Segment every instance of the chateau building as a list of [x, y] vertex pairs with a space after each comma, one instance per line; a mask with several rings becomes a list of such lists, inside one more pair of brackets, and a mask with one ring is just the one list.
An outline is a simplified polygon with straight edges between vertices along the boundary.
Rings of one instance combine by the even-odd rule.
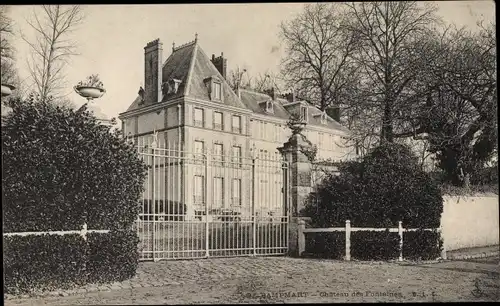
[[[274, 90], [269, 94], [243, 89], [233, 90], [226, 81], [227, 61], [223, 55], [209, 58], [196, 40], [177, 47], [173, 46], [167, 59], [163, 60], [163, 45], [158, 39], [148, 43], [144, 49], [145, 79], [144, 88], [140, 88], [138, 95], [126, 111], [120, 114], [124, 136], [132, 138], [140, 142], [150, 142], [154, 135], [164, 143], [184, 152], [197, 153], [209, 152], [212, 159], [220, 163], [249, 158], [259, 155], [275, 161], [281, 158], [277, 148], [282, 146], [288, 139], [291, 133], [286, 124], [292, 112], [300, 114], [307, 124], [304, 131], [305, 136], [318, 148], [317, 158], [339, 160], [353, 157], [355, 153], [350, 149], [342, 148], [342, 138], [348, 137], [349, 131], [325, 113], [309, 103], [295, 98], [293, 94], [279, 95]], [[204, 171], [197, 171], [194, 161], [192, 167], [186, 166], [180, 170], [165, 175], [177, 180], [176, 187], [168, 186], [163, 188], [176, 188], [174, 197], [188, 205], [188, 214], [194, 215], [199, 207], [206, 203], [204, 188], [208, 188], [212, 199], [223, 207], [237, 206], [245, 208], [245, 201], [250, 201], [251, 195], [245, 193], [247, 176], [244, 171], [231, 171], [231, 177], [222, 169], [218, 175], [212, 173], [214, 180], [206, 180]], [[276, 198], [281, 197], [277, 191]]]

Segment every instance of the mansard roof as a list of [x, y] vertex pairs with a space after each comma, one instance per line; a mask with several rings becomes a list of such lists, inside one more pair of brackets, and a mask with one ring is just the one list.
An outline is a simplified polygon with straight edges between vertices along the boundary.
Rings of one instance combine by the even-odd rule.
[[[281, 119], [288, 120], [291, 114], [290, 110], [285, 106], [291, 102], [280, 97], [275, 100], [268, 94], [246, 89], [239, 89], [239, 93], [235, 92], [229, 85], [200, 46], [196, 38], [194, 41], [188, 43], [172, 49], [172, 52], [163, 64], [162, 71], [162, 82], [167, 82], [174, 79], [180, 81], [177, 92], [163, 96], [163, 102], [182, 97], [188, 97], [200, 100], [210, 101], [210, 98], [206, 80], [209, 78], [215, 78], [221, 82], [222, 86], [223, 98], [221, 102], [213, 102], [238, 108], [249, 110], [254, 113]], [[349, 131], [332, 118], [327, 115], [327, 119], [326, 124], [321, 123], [321, 110], [305, 101], [296, 101], [308, 106], [308, 124], [315, 126], [326, 127], [346, 132]], [[129, 107], [126, 112], [138, 109], [146, 105], [141, 105], [141, 98], [138, 96]], [[266, 111], [266, 101], [273, 101], [273, 112]]]

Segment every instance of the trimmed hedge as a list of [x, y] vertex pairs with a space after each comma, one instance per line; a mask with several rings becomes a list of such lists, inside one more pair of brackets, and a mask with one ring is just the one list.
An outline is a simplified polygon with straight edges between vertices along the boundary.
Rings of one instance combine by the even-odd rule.
[[5, 277], [4, 288], [5, 293], [21, 293], [36, 290], [51, 290], [69, 288], [87, 283], [102, 283], [126, 280], [134, 276], [138, 263], [139, 254], [137, 250], [138, 238], [135, 232], [131, 230], [104, 233], [88, 233], [87, 242], [78, 234], [61, 235], [19, 236], [4, 237], [4, 273]]
[[[399, 237], [398, 233], [390, 232], [361, 231], [357, 232], [351, 232], [351, 257], [360, 260], [386, 260], [397, 259], [399, 256]], [[413, 260], [427, 260], [439, 258], [442, 246], [442, 241], [439, 237], [439, 233], [432, 231], [403, 232], [403, 258]], [[306, 242], [305, 255], [308, 256], [341, 260], [345, 255], [345, 232], [329, 232], [325, 233], [306, 233]]]
[[[111, 234], [88, 234], [88, 244], [77, 235], [13, 237], [3, 238], [8, 247], [4, 252], [4, 270], [11, 271], [5, 275], [5, 282], [12, 291], [16, 287], [23, 290], [71, 286], [75, 281], [86, 282], [121, 280], [133, 276], [138, 263], [137, 244], [137, 234], [131, 229], [140, 209], [139, 199], [142, 192], [147, 167], [138, 156], [136, 150], [120, 136], [119, 131], [111, 133], [110, 127], [100, 125], [94, 116], [84, 107], [77, 111], [47, 102], [37, 101], [32, 97], [28, 100], [10, 100], [12, 111], [3, 121], [2, 134], [2, 203], [4, 232], [55, 231], [80, 230], [85, 222], [89, 230], [111, 230]], [[79, 270], [86, 265], [85, 275]]]
[[136, 232], [132, 230], [122, 230], [120, 231], [114, 231], [108, 234], [104, 234], [94, 233], [88, 234], [89, 247], [88, 251], [87, 278], [88, 282], [95, 283], [102, 283], [119, 281], [123, 281], [134, 276], [138, 265], [139, 255], [138, 249], [139, 239]]
[[[338, 175], [329, 175], [318, 185], [315, 193], [310, 195], [304, 209], [300, 213], [311, 218], [311, 226], [320, 228], [331, 227], [344, 227], [346, 220], [350, 220], [352, 226], [358, 227], [377, 228], [397, 227], [398, 222], [402, 220], [404, 228], [438, 228], [440, 224], [440, 219], [443, 209], [443, 199], [439, 187], [435, 181], [419, 167], [416, 157], [407, 146], [393, 143], [384, 143], [361, 159], [340, 164]], [[366, 259], [392, 258], [394, 251], [392, 245], [394, 240], [391, 233], [352, 232], [351, 256]], [[408, 243], [414, 243], [420, 247], [410, 247], [409, 256], [427, 258], [432, 256], [439, 257], [440, 252], [435, 251], [438, 239], [436, 235], [423, 232], [411, 237]], [[324, 248], [313, 243], [313, 249], [323, 253], [338, 252], [336, 247]], [[317, 238], [325, 240], [326, 243], [334, 242], [338, 239], [328, 238]], [[352, 245], [360, 242], [359, 246]]]
[[88, 261], [84, 251], [86, 248], [86, 244], [79, 234], [71, 234], [69, 235], [13, 236], [3, 238], [4, 252], [4, 292], [11, 293], [27, 292], [32, 290], [64, 288], [68, 288], [74, 285], [84, 284], [85, 276], [84, 264]]

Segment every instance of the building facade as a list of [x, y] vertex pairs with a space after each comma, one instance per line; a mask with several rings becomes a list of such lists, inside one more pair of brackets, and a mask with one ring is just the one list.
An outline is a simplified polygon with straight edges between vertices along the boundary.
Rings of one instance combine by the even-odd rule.
[[[191, 218], [205, 214], [207, 202], [214, 208], [233, 208], [243, 215], [250, 214], [250, 202], [263, 203], [260, 207], [267, 207], [268, 214], [274, 209], [279, 216], [284, 202], [282, 194], [283, 177], [279, 171], [271, 171], [272, 166], [281, 167], [281, 156], [277, 149], [292, 135], [286, 124], [292, 113], [299, 113], [307, 124], [303, 134], [318, 148], [317, 158], [321, 159], [342, 160], [356, 156], [352, 149], [342, 147], [343, 140], [349, 136], [349, 131], [325, 113], [308, 103], [295, 98], [292, 94], [278, 95], [274, 90], [269, 94], [243, 89], [233, 90], [226, 81], [227, 61], [223, 56], [209, 58], [202, 49], [197, 40], [177, 47], [173, 46], [170, 55], [163, 62], [163, 45], [158, 39], [147, 44], [145, 48], [145, 81], [136, 98], [126, 111], [120, 114], [124, 136], [133, 139], [139, 143], [150, 143], [154, 137], [183, 155], [167, 157], [177, 162], [165, 161], [170, 166], [162, 168], [151, 180], [165, 179], [154, 190], [153, 198], [167, 198], [187, 204], [187, 215]], [[270, 161], [267, 168], [263, 166], [252, 174], [249, 165], [255, 156]], [[209, 156], [212, 166], [209, 173], [198, 161], [197, 154], [205, 158]], [[253, 182], [254, 192], [248, 191]], [[152, 180], [149, 185], [155, 184]]]

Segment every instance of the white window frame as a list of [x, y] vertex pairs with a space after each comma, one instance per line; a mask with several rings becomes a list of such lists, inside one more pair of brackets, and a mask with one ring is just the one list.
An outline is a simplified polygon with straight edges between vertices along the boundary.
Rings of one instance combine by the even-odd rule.
[[[205, 153], [205, 142], [201, 140], [195, 140], [194, 143], [194, 153], [201, 154], [201, 153]], [[197, 148], [197, 143], [201, 143], [201, 151], [200, 153], [198, 149]]]
[[[199, 127], [205, 127], [205, 111], [204, 109], [199, 107], [195, 107], [193, 111], [193, 125]], [[201, 111], [201, 122], [200, 120], [196, 120], [198, 119], [196, 115], [197, 115], [197, 110]]]
[[[224, 160], [224, 145], [221, 143], [214, 143], [214, 147], [213, 158], [214, 164], [221, 165], [222, 167]], [[220, 148], [220, 152], [217, 152], [216, 148]]]
[[323, 112], [323, 114], [321, 116], [321, 124], [325, 124], [326, 126], [327, 122], [327, 116], [325, 112]]
[[[212, 82], [213, 90], [213, 96], [212, 100], [217, 101], [222, 101], [222, 82], [216, 81], [215, 80]], [[216, 90], [218, 87], [219, 91]], [[217, 94], [218, 92], [218, 96]]]
[[[213, 116], [213, 128], [214, 130], [218, 130], [223, 131], [224, 129], [224, 116], [223, 112], [218, 111], [214, 111]], [[217, 123], [215, 117], [216, 119], [216, 115], [217, 115], [220, 114], [220, 123]]]
[[[231, 129], [233, 133], [242, 134], [243, 129], [242, 128], [242, 117], [239, 115], [233, 115], [232, 117], [232, 121], [231, 123], [232, 129]], [[238, 130], [235, 126], [235, 118], [238, 118], [238, 123], [239, 125]]]
[[[195, 205], [200, 205], [205, 204], [205, 183], [204, 176], [202, 175], [195, 175], [194, 178], [193, 182], [194, 186], [193, 203]], [[198, 187], [201, 187], [201, 190], [198, 191]], [[201, 180], [201, 182], [197, 182], [197, 180]], [[199, 191], [202, 193], [198, 194]]]
[[267, 101], [266, 104], [266, 112], [270, 113], [274, 113], [274, 105], [273, 101]]
[[[224, 177], [217, 176], [213, 178], [213, 200], [214, 208], [218, 208], [219, 207], [219, 203], [217, 203], [217, 200], [220, 200], [221, 202], [220, 208], [226, 208], [224, 196]], [[220, 193], [221, 198], [220, 199], [216, 199], [218, 192], [216, 188], [216, 183], [214, 183], [218, 180], [220, 180], [221, 184], [221, 188]]]
[[[241, 206], [242, 204], [242, 195], [241, 197], [242, 191], [242, 182], [241, 178], [233, 178], [232, 183], [231, 199], [232, 205], [237, 206]], [[238, 192], [237, 196], [236, 198], [235, 194], [236, 188]]]
[[[242, 147], [239, 145], [233, 145], [231, 151], [231, 155], [232, 159], [231, 159], [233, 167], [241, 167], [242, 161]], [[238, 151], [238, 155], [234, 154]]]

